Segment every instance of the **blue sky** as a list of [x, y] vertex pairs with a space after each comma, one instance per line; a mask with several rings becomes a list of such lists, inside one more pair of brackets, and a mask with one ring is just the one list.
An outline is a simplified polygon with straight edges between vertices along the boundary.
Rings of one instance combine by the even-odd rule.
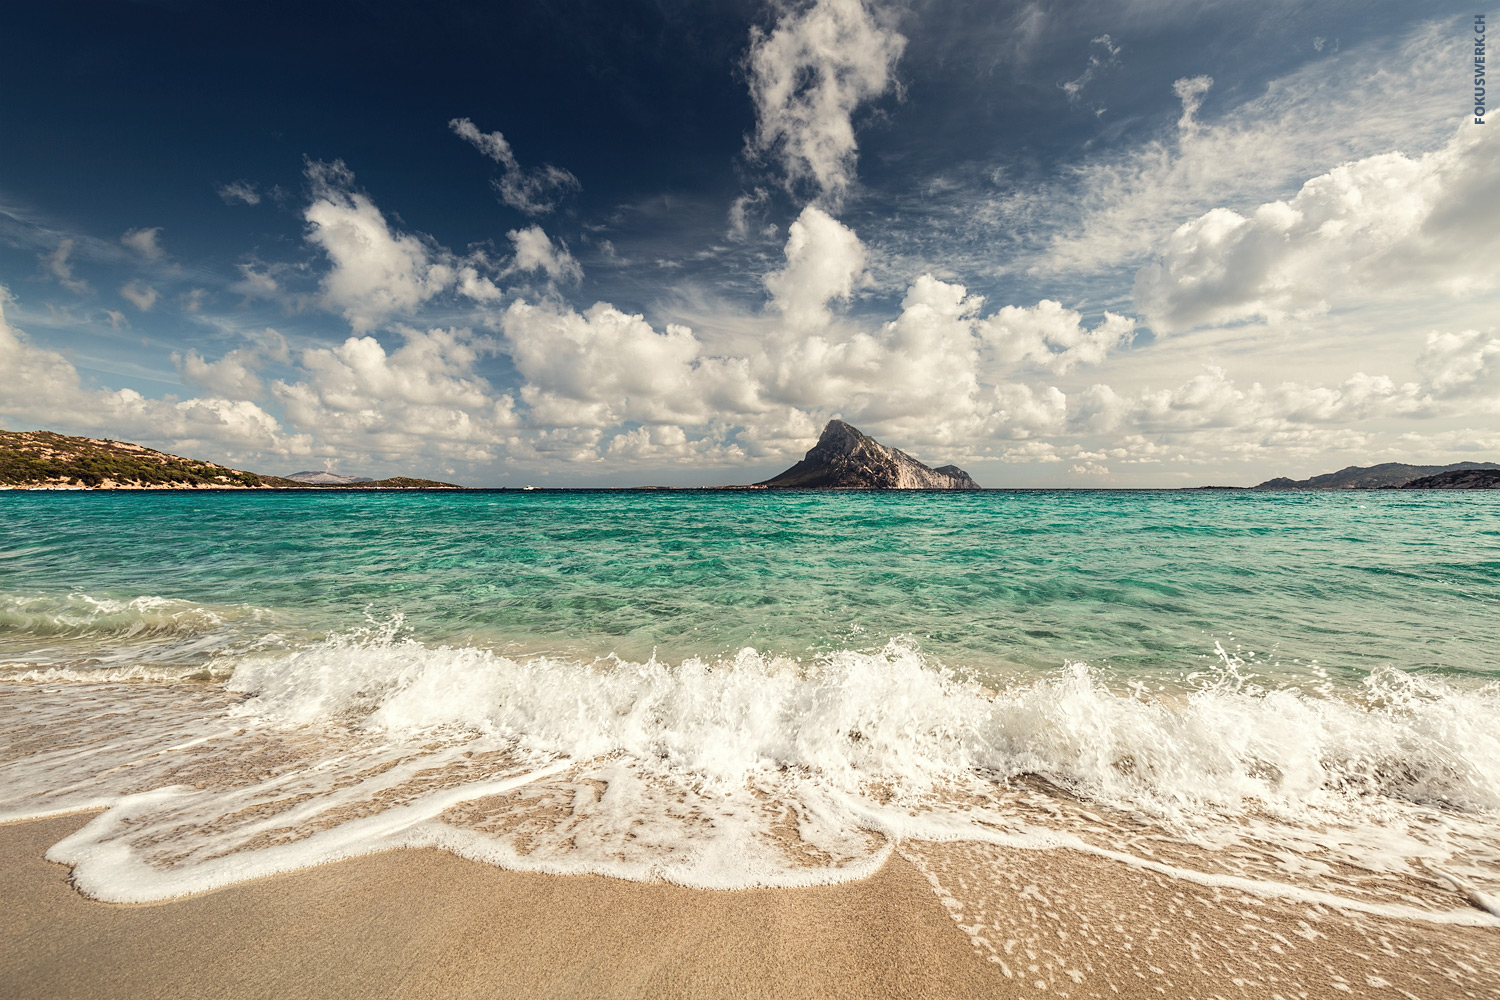
[[761, 479], [798, 459], [834, 415], [935, 465], [959, 462], [987, 486], [1242, 484], [1380, 461], [1494, 460], [1500, 453], [1496, 140], [1471, 115], [1474, 10], [1447, 4], [804, 2], [794, 3], [537, 3], [502, 4], [66, 3], [7, 12], [0, 106], [0, 424], [123, 438], [267, 473], [326, 467], [349, 473], [426, 475], [478, 485], [719, 484]]

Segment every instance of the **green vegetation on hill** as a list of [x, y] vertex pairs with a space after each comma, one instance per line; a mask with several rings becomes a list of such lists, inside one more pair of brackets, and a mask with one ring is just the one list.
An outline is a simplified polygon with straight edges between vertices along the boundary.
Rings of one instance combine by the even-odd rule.
[[307, 489], [415, 488], [460, 488], [453, 484], [403, 477], [347, 485], [325, 486], [302, 483], [275, 476], [264, 476], [207, 462], [179, 457], [127, 442], [71, 436], [47, 431], [16, 432], [0, 430], [0, 486], [22, 487], [51, 486], [166, 488], [284, 488]]
[[203, 461], [187, 459], [124, 442], [69, 436], [45, 431], [23, 432], [0, 431], [0, 484], [16, 486], [53, 484], [97, 487], [106, 483], [134, 486], [253, 487], [268, 485], [264, 477]]

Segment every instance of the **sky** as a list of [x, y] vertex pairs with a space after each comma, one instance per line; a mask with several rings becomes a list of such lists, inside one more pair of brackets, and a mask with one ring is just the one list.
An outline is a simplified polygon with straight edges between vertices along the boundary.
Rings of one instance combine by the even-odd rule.
[[1500, 124], [1474, 120], [1474, 9], [1445, 2], [1044, 0], [536, 0], [463, 4], [54, 0], [6, 11], [0, 96], [0, 426], [112, 437], [267, 474], [323, 469], [361, 476], [413, 475], [478, 486], [721, 485], [764, 480], [799, 459], [834, 416], [934, 466], [958, 463], [989, 488], [1235, 486], [1383, 462], [1500, 461]]

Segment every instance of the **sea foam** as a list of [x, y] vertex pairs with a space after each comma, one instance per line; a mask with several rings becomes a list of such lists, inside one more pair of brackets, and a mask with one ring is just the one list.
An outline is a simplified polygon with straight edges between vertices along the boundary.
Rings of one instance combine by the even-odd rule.
[[943, 668], [906, 640], [799, 661], [746, 649], [716, 661], [508, 656], [477, 646], [427, 645], [403, 634], [399, 621], [302, 643], [224, 654], [210, 666], [227, 684], [120, 685], [105, 673], [31, 673], [29, 682], [0, 685], [10, 729], [0, 820], [102, 807], [106, 810], [48, 854], [75, 867], [76, 884], [102, 900], [154, 900], [395, 846], [438, 846], [503, 867], [558, 873], [590, 872], [710, 888], [811, 885], [864, 877], [903, 839], [974, 839], [1027, 848], [1073, 847], [1183, 878], [1400, 916], [1459, 922], [1496, 921], [1471, 901], [1493, 899], [1500, 848], [1500, 736], [1481, 722], [1500, 711], [1500, 685], [1458, 685], [1385, 668], [1370, 674], [1356, 696], [1257, 687], [1244, 662], [1220, 649], [1216, 666], [1179, 692], [1113, 686], [1107, 674], [1076, 662], [1045, 676], [982, 679]]

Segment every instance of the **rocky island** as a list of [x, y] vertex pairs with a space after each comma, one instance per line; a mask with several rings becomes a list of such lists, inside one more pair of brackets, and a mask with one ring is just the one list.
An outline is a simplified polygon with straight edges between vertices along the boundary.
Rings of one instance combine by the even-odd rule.
[[778, 476], [754, 485], [767, 488], [904, 489], [930, 490], [941, 489], [981, 489], [964, 470], [953, 465], [931, 468], [902, 451], [883, 445], [845, 422], [835, 419], [827, 424], [818, 441], [802, 460]]
[[13, 432], [0, 430], [0, 488], [26, 489], [459, 489], [454, 484], [404, 477], [375, 480], [319, 474], [339, 481], [298, 481], [290, 478], [262, 475], [158, 451], [134, 443], [65, 435], [48, 431]]

